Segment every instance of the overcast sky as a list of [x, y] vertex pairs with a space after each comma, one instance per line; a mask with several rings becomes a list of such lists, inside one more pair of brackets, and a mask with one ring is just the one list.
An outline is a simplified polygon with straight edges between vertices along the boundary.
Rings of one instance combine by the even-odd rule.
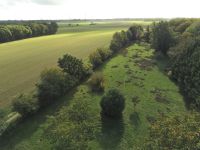
[[191, 17], [200, 18], [200, 0], [0, 0], [0, 20], [10, 20], [15, 19], [13, 20], [46, 19], [84, 19], [86, 18], [95, 19], [124, 18], [157, 18], [155, 17], [163, 18], [186, 17]]

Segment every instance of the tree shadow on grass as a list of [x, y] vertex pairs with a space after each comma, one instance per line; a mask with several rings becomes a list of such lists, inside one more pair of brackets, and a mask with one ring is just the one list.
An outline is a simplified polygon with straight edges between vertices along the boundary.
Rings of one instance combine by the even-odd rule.
[[140, 126], [141, 121], [140, 120], [139, 114], [136, 112], [135, 112], [131, 114], [129, 118], [132, 125], [133, 124], [134, 125], [136, 129]]
[[98, 140], [102, 149], [107, 150], [116, 150], [121, 141], [122, 138], [124, 133], [124, 122], [122, 117], [121, 117], [118, 119], [114, 119], [108, 118], [102, 115], [101, 116], [101, 134]]
[[[65, 105], [69, 105], [70, 101], [73, 99], [74, 95], [77, 91], [77, 88], [74, 88], [65, 96], [52, 103], [45, 107], [40, 109], [37, 113], [28, 117], [23, 120], [12, 129], [0, 138], [0, 149], [6, 149], [4, 150], [11, 149], [15, 149], [15, 146], [21, 143], [25, 140], [30, 139], [34, 133], [40, 131], [38, 132], [43, 132], [45, 123], [47, 119], [48, 116], [54, 115], [58, 112], [61, 107]], [[38, 138], [36, 142], [43, 142], [44, 138], [41, 133], [41, 136], [37, 137]]]

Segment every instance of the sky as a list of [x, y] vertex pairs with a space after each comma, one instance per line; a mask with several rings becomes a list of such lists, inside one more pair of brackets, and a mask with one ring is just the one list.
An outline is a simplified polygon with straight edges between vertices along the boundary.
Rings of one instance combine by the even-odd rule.
[[58, 19], [101, 19], [124, 18], [175, 18], [179, 17], [180, 18], [184, 17], [195, 18], [200, 18], [200, 0], [0, 0], [0, 20], [28, 20], [53, 19], [51, 20]]

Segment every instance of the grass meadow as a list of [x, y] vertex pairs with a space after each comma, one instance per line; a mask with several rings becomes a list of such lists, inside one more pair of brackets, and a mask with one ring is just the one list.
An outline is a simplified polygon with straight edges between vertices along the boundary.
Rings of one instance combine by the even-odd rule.
[[[47, 126], [47, 116], [53, 116], [64, 106], [68, 106], [72, 105], [75, 99], [88, 101], [96, 117], [95, 123], [97, 127], [98, 133], [97, 137], [89, 144], [92, 149], [118, 150], [116, 149], [124, 150], [141, 148], [144, 142], [146, 137], [148, 137], [148, 128], [151, 122], [161, 115], [172, 116], [176, 114], [180, 114], [185, 113], [186, 110], [184, 104], [183, 98], [179, 91], [178, 87], [166, 76], [163, 70], [166, 61], [162, 58], [155, 58], [153, 50], [146, 45], [141, 45], [135, 44], [122, 51], [97, 70], [103, 72], [106, 81], [105, 90], [106, 91], [111, 88], [118, 88], [126, 97], [126, 105], [125, 110], [123, 113], [123, 118], [119, 121], [111, 121], [101, 122], [99, 102], [103, 94], [98, 94], [91, 92], [87, 85], [87, 81], [81, 84], [81, 85], [74, 89], [59, 101], [50, 106], [43, 109], [35, 115], [28, 118], [18, 125], [16, 130], [8, 134], [1, 140], [0, 145], [1, 150], [7, 150], [11, 149], [20, 150], [49, 150], [52, 146], [44, 135], [44, 131]], [[132, 97], [138, 97], [140, 101], [135, 110], [133, 108]]]

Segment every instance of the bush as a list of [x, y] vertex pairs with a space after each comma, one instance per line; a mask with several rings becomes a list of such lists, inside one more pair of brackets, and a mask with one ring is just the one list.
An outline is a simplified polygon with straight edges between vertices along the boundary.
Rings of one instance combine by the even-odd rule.
[[96, 72], [98, 73], [94, 73], [91, 77], [89, 81], [89, 84], [93, 92], [94, 91], [98, 91], [96, 92], [104, 91], [104, 77], [102, 73], [100, 72]]
[[97, 50], [89, 55], [89, 59], [90, 63], [94, 66], [92, 67], [95, 68], [99, 66], [105, 61], [112, 55], [112, 53], [109, 49], [105, 48], [98, 48]]
[[39, 84], [37, 84], [38, 95], [39, 101], [41, 105], [45, 105], [53, 101], [54, 101], [62, 96], [69, 90], [74, 86], [76, 85], [77, 81], [75, 78], [70, 75], [66, 73], [63, 73], [61, 70], [52, 68], [53, 69], [44, 70], [41, 74], [41, 80]]
[[14, 99], [14, 101], [12, 103], [13, 111], [15, 111], [19, 113], [23, 116], [25, 116], [35, 113], [38, 109], [39, 107], [37, 98], [32, 97], [34, 96], [29, 95], [25, 95], [21, 94], [21, 95]]
[[96, 51], [92, 53], [89, 55], [89, 59], [90, 63], [94, 66], [92, 67], [95, 68], [102, 64], [103, 62], [101, 56], [98, 51]]
[[158, 23], [154, 23], [152, 28], [151, 43], [152, 47], [157, 51], [161, 51], [162, 53], [166, 55], [168, 50], [169, 50], [170, 46], [172, 46], [173, 43], [171, 43], [175, 40], [172, 39], [172, 34], [169, 27], [168, 22], [167, 22], [162, 21]]
[[88, 102], [80, 100], [76, 100], [70, 107], [63, 107], [55, 117], [52, 117], [48, 119], [48, 128], [46, 129], [45, 136], [50, 140], [53, 145], [53, 149], [58, 150], [66, 150], [66, 148], [72, 150], [84, 150], [89, 149], [89, 144], [87, 144], [93, 140], [94, 140], [96, 133], [96, 125], [94, 122], [95, 118], [93, 112], [90, 111], [91, 109]]
[[192, 24], [186, 29], [186, 32], [192, 33], [193, 35], [198, 36], [200, 35], [200, 22], [196, 22]]
[[92, 74], [93, 72], [93, 67], [91, 63], [84, 63], [83, 67], [84, 67], [85, 72], [86, 76], [88, 76]]
[[102, 109], [102, 114], [107, 116], [110, 117], [114, 118], [119, 117], [121, 116], [123, 111], [125, 107], [125, 100], [124, 96], [120, 93], [121, 92], [115, 89], [110, 89], [112, 90], [109, 90], [107, 94], [103, 96], [101, 100], [100, 105]]
[[127, 36], [130, 41], [134, 41], [142, 39], [141, 38], [143, 33], [143, 29], [142, 26], [138, 25], [133, 25], [128, 29], [127, 34]]
[[79, 80], [84, 78], [86, 73], [85, 72], [84, 66], [82, 60], [80, 60], [73, 56], [67, 54], [65, 55], [61, 58], [59, 58], [58, 63], [59, 67], [63, 69], [63, 71], [77, 78], [78, 80], [79, 78]]
[[104, 61], [106, 61], [112, 54], [112, 53], [109, 49], [105, 48], [98, 48], [97, 51], [100, 55], [101, 56], [101, 60]]
[[180, 51], [179, 52], [173, 61], [172, 66], [172, 78], [176, 80], [178, 83], [181, 89], [185, 94], [188, 98], [190, 100], [189, 103], [194, 103], [200, 111], [200, 68], [199, 70], [200, 66], [200, 37], [195, 37], [197, 38], [187, 38], [184, 44], [180, 43], [181, 45], [180, 47], [178, 44], [176, 51]]
[[122, 36], [120, 32], [116, 32], [113, 36], [113, 37], [110, 44], [110, 48], [112, 52], [116, 52], [120, 50], [122, 47], [123, 49], [123, 40]]
[[173, 149], [173, 150], [177, 149], [184, 150], [186, 149], [191, 150], [196, 150], [200, 149], [200, 138], [199, 134], [200, 128], [200, 117], [199, 113], [189, 113], [183, 116], [178, 116], [170, 118], [169, 117], [165, 118], [159, 118], [156, 122], [151, 125], [150, 130], [150, 136], [148, 140], [145, 145], [146, 148], [143, 149], [153, 150], [157, 149], [159, 150], [163, 149], [164, 150]]

